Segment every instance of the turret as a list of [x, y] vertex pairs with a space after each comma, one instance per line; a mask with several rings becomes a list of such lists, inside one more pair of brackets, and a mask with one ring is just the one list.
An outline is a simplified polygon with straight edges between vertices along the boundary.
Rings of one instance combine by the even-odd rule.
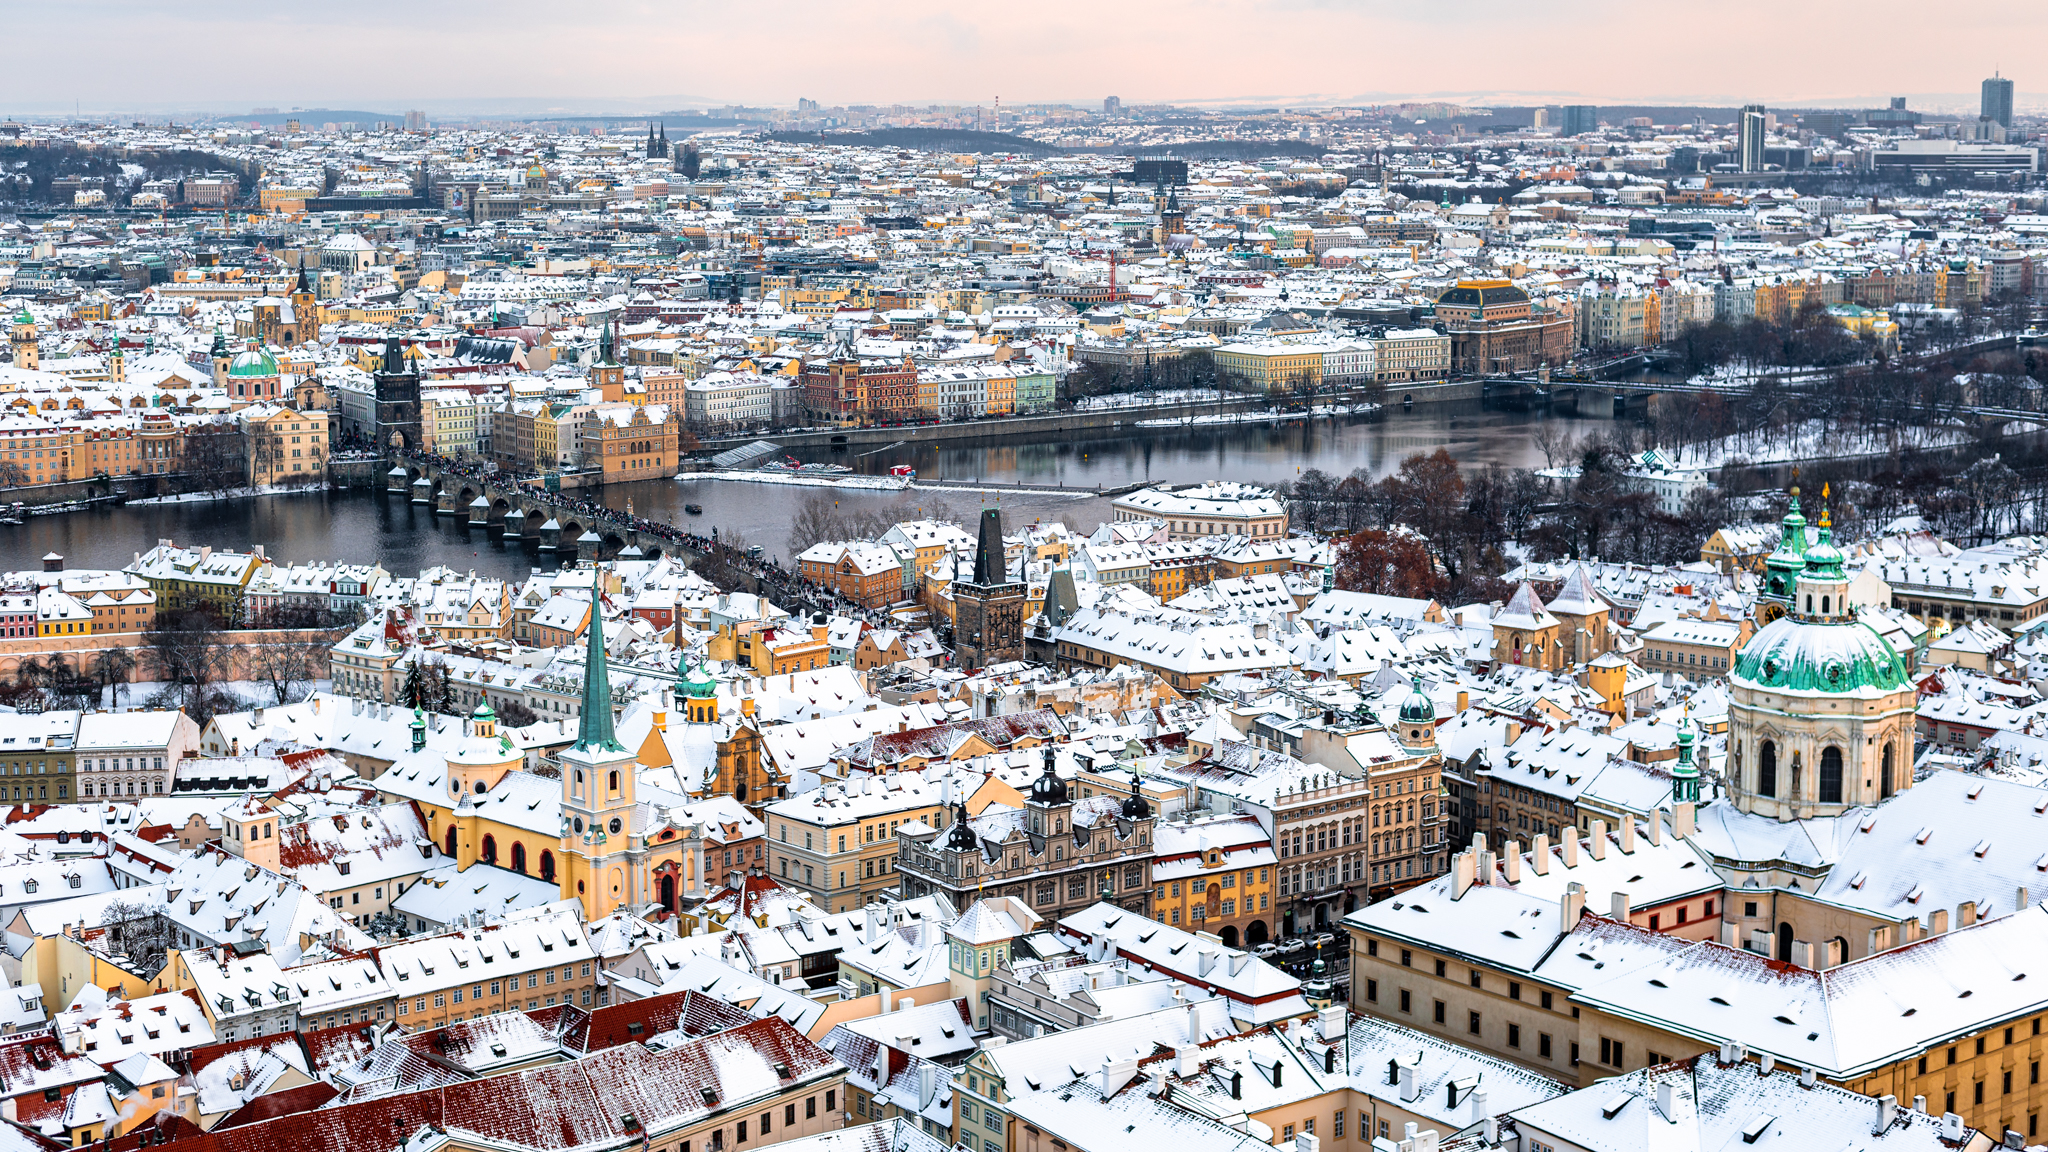
[[1782, 532], [1778, 546], [1765, 560], [1766, 574], [1761, 599], [1783, 608], [1789, 605], [1793, 586], [1805, 565], [1804, 554], [1806, 547], [1806, 521], [1802, 513], [1799, 499], [1800, 491], [1796, 481], [1789, 489], [1790, 500], [1787, 513], [1781, 522]]
[[1699, 773], [1694, 760], [1695, 735], [1688, 715], [1681, 718], [1677, 739], [1677, 762], [1672, 772], [1673, 780], [1673, 804], [1691, 803], [1696, 805], [1699, 800]]

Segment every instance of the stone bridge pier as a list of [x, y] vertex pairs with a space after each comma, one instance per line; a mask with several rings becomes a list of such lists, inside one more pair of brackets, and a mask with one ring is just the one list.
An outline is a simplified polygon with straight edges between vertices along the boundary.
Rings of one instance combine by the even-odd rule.
[[428, 510], [437, 518], [444, 517], [468, 531], [533, 548], [537, 553], [567, 561], [612, 559], [622, 554], [649, 557], [688, 551], [661, 533], [629, 526], [625, 514], [607, 509], [595, 512], [555, 493], [510, 479], [406, 457], [396, 460], [385, 474], [385, 499], [403, 500], [416, 510]]

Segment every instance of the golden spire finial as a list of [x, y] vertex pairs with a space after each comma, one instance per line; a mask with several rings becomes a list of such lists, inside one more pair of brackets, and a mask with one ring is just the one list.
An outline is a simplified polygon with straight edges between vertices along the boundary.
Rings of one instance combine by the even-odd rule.
[[1830, 494], [1830, 485], [1824, 481], [1822, 496], [1824, 501], [1819, 520], [1819, 527], [1824, 528], [1831, 528], [1831, 516], [1828, 502]]

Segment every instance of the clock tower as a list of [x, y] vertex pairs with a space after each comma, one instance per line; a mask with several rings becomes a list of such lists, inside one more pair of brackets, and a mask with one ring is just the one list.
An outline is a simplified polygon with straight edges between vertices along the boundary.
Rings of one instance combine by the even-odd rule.
[[575, 899], [583, 904], [586, 921], [598, 920], [622, 905], [647, 900], [637, 854], [628, 851], [642, 830], [639, 826], [635, 793], [637, 759], [616, 739], [601, 619], [594, 603], [587, 636], [586, 664], [577, 741], [561, 754], [563, 868], [560, 879], [562, 899]]

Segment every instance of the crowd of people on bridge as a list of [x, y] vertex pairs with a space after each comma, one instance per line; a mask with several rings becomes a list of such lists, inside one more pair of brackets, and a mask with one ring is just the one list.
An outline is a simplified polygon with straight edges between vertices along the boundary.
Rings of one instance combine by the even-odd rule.
[[655, 538], [698, 559], [717, 561], [754, 579], [759, 594], [778, 604], [862, 620], [875, 627], [900, 627], [901, 623], [883, 612], [857, 605], [829, 586], [818, 584], [784, 568], [778, 561], [765, 559], [720, 541], [715, 534], [709, 536], [609, 507], [596, 500], [547, 488], [538, 474], [518, 474], [430, 452], [394, 450], [398, 459], [477, 483], [483, 490], [515, 493], [526, 501], [544, 505], [580, 522], [587, 521]]

